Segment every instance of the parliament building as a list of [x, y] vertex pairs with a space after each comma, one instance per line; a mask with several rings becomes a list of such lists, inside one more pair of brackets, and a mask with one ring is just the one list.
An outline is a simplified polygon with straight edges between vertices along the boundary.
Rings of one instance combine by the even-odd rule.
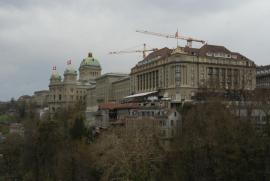
[[68, 108], [75, 105], [77, 102], [86, 103], [87, 90], [90, 86], [95, 84], [95, 79], [101, 75], [101, 67], [99, 61], [92, 56], [92, 52], [87, 55], [89, 56], [82, 60], [79, 69], [79, 77], [77, 80], [77, 71], [73, 67], [70, 61], [68, 64], [64, 72], [64, 77], [62, 81], [61, 75], [57, 72], [56, 67], [53, 68], [52, 74], [50, 78], [49, 89], [49, 96], [48, 100], [49, 110], [52, 115], [58, 110], [62, 108]]
[[69, 63], [65, 71], [63, 81], [55, 69], [50, 77], [49, 91], [49, 101], [48, 101], [50, 113], [54, 113], [57, 109], [70, 107], [79, 101], [86, 104], [86, 112], [92, 112], [97, 110], [99, 104], [111, 102], [120, 102], [128, 98], [155, 93], [159, 98], [164, 98], [173, 102], [181, 102], [185, 100], [191, 100], [201, 88], [211, 88], [216, 91], [235, 90], [254, 90], [256, 86], [256, 66], [254, 62], [239, 53], [231, 51], [223, 46], [210, 45], [206, 44], [199, 48], [179, 47], [174, 49], [164, 48], [154, 51], [136, 64], [131, 70], [130, 74], [116, 73], [108, 73], [101, 75], [101, 67], [99, 61], [93, 57], [91, 53], [81, 62], [79, 69], [79, 77], [77, 80], [77, 72]]

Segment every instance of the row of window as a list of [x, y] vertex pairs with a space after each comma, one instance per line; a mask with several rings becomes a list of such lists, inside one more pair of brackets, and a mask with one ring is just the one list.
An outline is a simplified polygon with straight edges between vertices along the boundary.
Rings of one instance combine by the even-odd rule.
[[207, 56], [210, 56], [224, 58], [228, 58], [237, 59], [237, 55], [222, 53], [217, 53], [207, 52]]
[[158, 70], [142, 74], [137, 76], [137, 89], [138, 91], [143, 90], [148, 90], [153, 88], [157, 88], [158, 87], [158, 83], [159, 79], [158, 71], [156, 71]]
[[[169, 120], [171, 121], [167, 122], [167, 120], [164, 120], [160, 121], [160, 126], [161, 126], [165, 127], [170, 125], [172, 127], [175, 126], [175, 121], [173, 120]], [[169, 124], [169, 125], [165, 124], [168, 123]]]
[[270, 74], [270, 69], [266, 70], [257, 70], [256, 73], [258, 75], [266, 74]]
[[[59, 93], [58, 97], [55, 95], [53, 95], [53, 99], [55, 102], [56, 98], [59, 98], [57, 100], [61, 101], [62, 99], [62, 95], [60, 94]], [[86, 98], [86, 96], [76, 96], [76, 100], [85, 100]], [[72, 95], [70, 95], [70, 99], [73, 101], [75, 97]], [[66, 98], [66, 96], [63, 97]]]
[[[65, 88], [63, 89], [64, 88], [60, 88], [58, 89], [51, 89], [52, 92], [60, 91], [58, 92], [63, 91], [65, 92], [69, 90]], [[86, 94], [86, 90], [77, 90], [76, 93], [79, 94], [79, 93], [82, 94]], [[74, 92], [74, 88], [71, 88], [69, 89], [72, 94]]]
[[176, 86], [180, 86], [181, 84], [186, 85], [188, 84], [188, 73], [187, 68], [186, 66], [176, 65], [175, 70], [175, 82]]

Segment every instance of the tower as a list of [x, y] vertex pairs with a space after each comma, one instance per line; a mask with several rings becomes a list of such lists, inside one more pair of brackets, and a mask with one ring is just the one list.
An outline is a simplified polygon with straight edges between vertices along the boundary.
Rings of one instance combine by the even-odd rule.
[[77, 71], [73, 68], [71, 64], [71, 60], [70, 59], [67, 63], [67, 66], [64, 72], [64, 83], [68, 83], [68, 82], [72, 83], [76, 83], [77, 79]]
[[93, 81], [98, 77], [101, 75], [101, 67], [99, 61], [93, 57], [92, 53], [88, 53], [88, 57], [87, 57], [84, 59], [82, 61], [79, 68], [79, 81], [84, 82], [88, 82]]
[[50, 79], [49, 90], [49, 97], [48, 101], [49, 107], [49, 112], [52, 114], [56, 112], [56, 111], [59, 107], [58, 103], [61, 101], [61, 92], [60, 87], [62, 87], [62, 84], [61, 77], [58, 73], [56, 69], [56, 66], [54, 66], [52, 72]]
[[57, 83], [61, 83], [61, 77], [58, 73], [56, 69], [56, 66], [53, 66], [52, 75], [51, 73], [50, 81], [50, 85], [53, 84]]

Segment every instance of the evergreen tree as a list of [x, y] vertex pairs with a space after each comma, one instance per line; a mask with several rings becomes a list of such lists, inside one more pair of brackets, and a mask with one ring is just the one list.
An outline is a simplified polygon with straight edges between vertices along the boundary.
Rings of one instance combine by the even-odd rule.
[[74, 139], [82, 139], [82, 138], [85, 134], [86, 133], [86, 129], [85, 127], [83, 118], [80, 116], [76, 118], [74, 123], [70, 130], [71, 137]]

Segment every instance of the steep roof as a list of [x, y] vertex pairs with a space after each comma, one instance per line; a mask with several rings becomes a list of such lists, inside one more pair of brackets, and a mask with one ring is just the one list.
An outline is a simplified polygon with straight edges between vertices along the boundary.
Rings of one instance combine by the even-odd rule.
[[199, 49], [200, 55], [206, 55], [207, 52], [218, 53], [225, 53], [229, 54], [232, 52], [230, 51], [226, 48], [224, 46], [212, 45], [204, 44], [206, 45], [204, 45]]
[[[210, 55], [207, 53], [211, 53], [213, 56], [217, 56], [215, 55], [216, 53], [218, 57], [220, 53], [221, 54], [225, 54], [220, 56], [228, 56], [228, 58], [232, 58], [236, 60], [249, 60], [248, 58], [239, 53], [230, 51], [230, 50], [223, 46], [206, 44], [199, 48], [192, 48], [185, 46], [187, 47], [181, 47], [188, 55], [205, 57]], [[139, 62], [138, 63], [136, 66], [139, 66], [155, 60], [163, 59], [171, 55], [173, 51], [173, 49], [170, 49], [166, 47], [163, 48], [158, 50], [157, 50], [151, 53], [143, 60]]]
[[230, 55], [235, 55], [237, 60], [249, 60], [248, 58], [237, 52], [233, 52], [226, 48], [227, 47], [216, 45], [212, 45], [206, 44], [199, 48], [192, 48], [186, 47], [185, 46], [184, 51], [191, 55], [203, 56], [207, 56], [207, 53], [222, 53]]
[[158, 50], [157, 50], [151, 53], [147, 56], [146, 57], [144, 60], [149, 60], [157, 57], [164, 58], [169, 55], [171, 55], [169, 54], [173, 51], [172, 50], [166, 47], [163, 48]]

